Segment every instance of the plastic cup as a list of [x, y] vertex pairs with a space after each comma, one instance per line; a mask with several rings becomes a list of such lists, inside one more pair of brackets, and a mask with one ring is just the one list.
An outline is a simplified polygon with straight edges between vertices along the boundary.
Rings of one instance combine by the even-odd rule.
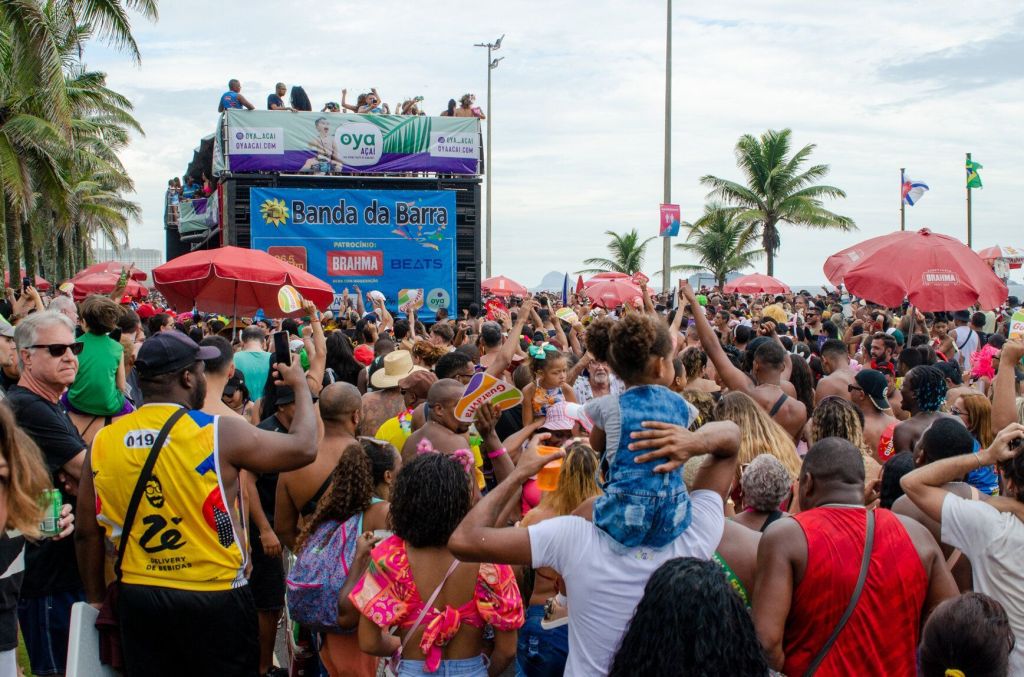
[[[538, 488], [543, 491], [552, 491], [558, 487], [558, 480], [563, 458], [558, 458], [546, 464], [538, 473], [536, 478]], [[539, 454], [544, 455], [548, 455], [556, 453], [560, 451], [561, 447], [555, 447], [539, 445], [537, 449]]]

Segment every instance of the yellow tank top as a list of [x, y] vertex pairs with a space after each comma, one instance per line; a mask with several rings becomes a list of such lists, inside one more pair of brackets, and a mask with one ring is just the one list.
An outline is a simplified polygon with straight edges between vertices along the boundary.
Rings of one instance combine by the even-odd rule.
[[[218, 417], [192, 410], [175, 424], [162, 448], [137, 511], [122, 564], [122, 580], [126, 583], [198, 591], [226, 590], [244, 585], [247, 549], [239, 535], [240, 498], [227, 507], [217, 448]], [[179, 406], [171, 404], [151, 404], [115, 421], [97, 432], [90, 453], [96, 497], [97, 519], [112, 547], [119, 547], [125, 514], [137, 479], [161, 427]]]

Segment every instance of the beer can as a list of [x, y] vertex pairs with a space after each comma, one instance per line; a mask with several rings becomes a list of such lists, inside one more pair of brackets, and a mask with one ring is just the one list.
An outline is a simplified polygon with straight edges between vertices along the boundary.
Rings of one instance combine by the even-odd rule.
[[60, 490], [56, 489], [46, 489], [42, 495], [40, 501], [44, 509], [43, 517], [40, 523], [40, 530], [44, 537], [53, 537], [59, 535], [60, 531], [59, 524], [63, 502]]

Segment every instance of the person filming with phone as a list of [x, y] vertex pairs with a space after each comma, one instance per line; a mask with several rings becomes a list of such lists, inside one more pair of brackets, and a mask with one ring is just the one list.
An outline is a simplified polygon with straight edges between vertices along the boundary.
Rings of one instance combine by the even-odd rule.
[[[256, 608], [245, 576], [248, 555], [240, 512], [239, 472], [268, 473], [300, 468], [315, 459], [317, 428], [312, 399], [299, 360], [274, 364], [278, 384], [292, 387], [295, 399], [293, 423], [288, 433], [266, 432], [239, 418], [202, 413], [206, 390], [204, 361], [220, 355], [216, 347], [201, 347], [179, 331], [155, 333], [142, 344], [135, 362], [146, 405], [99, 431], [85, 459], [79, 491], [80, 528], [77, 537], [78, 555], [87, 601], [101, 609], [101, 618], [117, 616], [127, 675], [179, 674], [201, 664], [205, 674], [249, 676], [256, 674], [259, 655]], [[118, 555], [114, 563], [115, 583], [107, 591], [104, 574], [107, 548]]]

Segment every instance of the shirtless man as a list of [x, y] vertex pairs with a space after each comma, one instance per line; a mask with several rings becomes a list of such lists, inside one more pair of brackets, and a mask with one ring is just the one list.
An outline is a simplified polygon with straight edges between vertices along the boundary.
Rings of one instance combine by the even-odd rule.
[[318, 446], [315, 460], [310, 464], [297, 470], [281, 474], [278, 478], [276, 492], [276, 510], [274, 516], [274, 530], [284, 545], [292, 549], [300, 530], [300, 518], [312, 514], [317, 502], [327, 488], [332, 474], [345, 448], [357, 441], [356, 436], [361, 423], [361, 405], [358, 389], [349, 383], [337, 382], [322, 389], [318, 404], [320, 415], [323, 422], [324, 434]]
[[939, 352], [948, 359], [955, 355], [955, 346], [953, 338], [948, 333], [948, 322], [943, 319], [936, 319], [932, 324], [931, 330], [932, 344], [936, 351]]
[[939, 411], [946, 399], [947, 389], [944, 375], [938, 368], [928, 365], [920, 365], [910, 370], [904, 378], [900, 389], [902, 410], [910, 413], [910, 418], [897, 425], [893, 434], [894, 452], [912, 451], [921, 435], [931, 424], [934, 419], [948, 415]]
[[375, 390], [363, 396], [361, 417], [362, 421], [361, 431], [371, 436], [386, 420], [396, 416], [405, 408], [404, 399], [398, 386], [399, 381], [415, 371], [421, 370], [423, 367], [414, 367], [411, 352], [403, 350], [395, 350], [384, 356], [382, 367], [375, 371], [371, 378], [371, 384]]
[[829, 339], [822, 345], [820, 353], [823, 369], [826, 376], [820, 380], [815, 390], [815, 405], [819, 404], [825, 397], [835, 396], [851, 401], [849, 386], [854, 385], [854, 373], [850, 366], [850, 361], [846, 346], [841, 340]]
[[[782, 382], [782, 375], [785, 370], [787, 355], [780, 342], [771, 340], [759, 346], [754, 353], [753, 379], [731, 363], [703, 312], [695, 312], [694, 316], [696, 329], [704, 350], [714, 365], [720, 379], [730, 390], [744, 392], [751, 397], [796, 440], [800, 435], [808, 417], [805, 405], [796, 398], [795, 390], [790, 382]], [[692, 308], [700, 308], [691, 287], [683, 283], [682, 290]]]
[[855, 383], [849, 386], [850, 401], [861, 410], [864, 418], [863, 433], [865, 441], [869, 446], [876, 461], [883, 465], [893, 453], [892, 437], [894, 429], [899, 422], [891, 413], [891, 406], [886, 396], [888, 381], [883, 373], [870, 369], [862, 369], [855, 375]]
[[454, 413], [454, 409], [464, 391], [464, 385], [453, 379], [442, 379], [433, 384], [428, 391], [427, 404], [429, 415], [423, 426], [412, 434], [403, 446], [402, 453], [403, 464], [411, 462], [416, 456], [420, 440], [427, 439], [436, 451], [447, 454], [469, 447], [467, 435], [471, 424], [458, 420]]

